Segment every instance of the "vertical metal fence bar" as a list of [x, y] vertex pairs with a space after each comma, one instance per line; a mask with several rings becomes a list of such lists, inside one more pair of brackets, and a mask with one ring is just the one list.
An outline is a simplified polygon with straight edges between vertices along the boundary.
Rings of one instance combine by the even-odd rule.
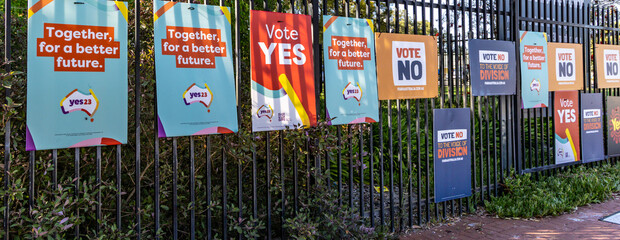
[[121, 179], [121, 164], [122, 160], [121, 155], [121, 145], [117, 145], [116, 148], [116, 202], [116, 222], [118, 231], [122, 231], [122, 217], [121, 206], [122, 202], [121, 197], [122, 190], [121, 189], [122, 184]]
[[[432, 7], [434, 3], [434, 0], [429, 1], [431, 4], [429, 17], [431, 18], [428, 20], [430, 23], [429, 35], [434, 35], [434, 11]], [[431, 165], [433, 160], [428, 157], [430, 156], [429, 152], [431, 148], [428, 144], [427, 146], [427, 158], [427, 168]], [[439, 219], [438, 215], [439, 213], [439, 204], [435, 204], [435, 216], [438, 221]], [[431, 112], [435, 107], [435, 99], [426, 99], [427, 103], [429, 100], [431, 104]], [[431, 113], [428, 110], [425, 110], [425, 116], [429, 117], [427, 116]], [[431, 173], [429, 172], [427, 177], [430, 177]], [[433, 188], [433, 193], [435, 197], [435, 193]], [[430, 180], [429, 182], [426, 184], [430, 184]], [[432, 128], [431, 126], [431, 130], [432, 132]], [[432, 147], [432, 142], [431, 145]], [[445, 210], [445, 205], [444, 208]]]
[[[454, 43], [453, 47], [455, 47], [450, 51], [453, 53], [450, 57], [450, 61], [452, 61], [455, 69], [454, 78], [455, 83], [454, 84], [455, 92], [450, 94], [453, 94], [455, 107], [460, 107], [460, 102], [459, 94], [461, 87], [460, 83], [461, 65], [459, 61], [459, 51], [458, 28], [457, 30], [458, 24], [458, 13], [457, 4], [456, 0], [452, 1], [453, 12], [454, 16], [452, 24], [453, 28], [453, 34], [454, 38], [453, 43]], [[454, 216], [455, 212], [455, 200], [450, 200], [450, 207], [451, 215]], [[441, 13], [439, 16], [441, 17]], [[445, 210], [445, 204], [444, 207]]]
[[[495, 96], [491, 97], [491, 105], [495, 118], [492, 119], [493, 141], [493, 152], [494, 186], [493, 184], [494, 190], [494, 195], [497, 196], [497, 188], [498, 186], [497, 179], [497, 134], [496, 121], [500, 119], [498, 114], [496, 105], [499, 101], [499, 97]], [[497, 40], [499, 38], [496, 34], [496, 26], [499, 33], [499, 5], [497, 4], [498, 0], [491, 2], [490, 12], [491, 18], [491, 39]], [[493, 9], [497, 10], [494, 14]]]
[[35, 193], [34, 189], [35, 185], [35, 169], [36, 165], [35, 160], [35, 151], [30, 151], [29, 154], [29, 169], [28, 167], [29, 177], [28, 198], [29, 216], [33, 218], [34, 203]]
[[398, 134], [399, 147], [398, 152], [398, 162], [399, 180], [398, 184], [399, 188], [399, 203], [398, 207], [399, 227], [399, 231], [403, 231], [403, 207], [404, 203], [403, 196], [403, 186], [402, 182], [403, 182], [402, 176], [403, 172], [402, 167], [402, 151], [403, 153], [402, 144], [402, 136], [401, 107], [401, 103], [398, 99], [396, 103], [397, 107], [397, 114], [398, 128], [397, 126]]
[[196, 227], [195, 224], [196, 213], [195, 208], [196, 210], [195, 183], [195, 148], [194, 137], [190, 135], [190, 239], [194, 240], [195, 238]]
[[[370, 223], [372, 228], [375, 228], [375, 218], [374, 193], [373, 188], [375, 187], [374, 178], [374, 150], [373, 141], [374, 143], [373, 131], [374, 131], [372, 122], [369, 126], [369, 185], [369, 193]], [[370, 19], [372, 15], [370, 11], [370, 6], [371, 2], [370, 0], [366, 0], [366, 17]], [[378, 9], [378, 4], [374, 7]], [[376, 21], [373, 23], [376, 24]], [[322, 0], [325, 1], [327, 0]], [[379, 121], [380, 123], [380, 118]]]
[[364, 144], [363, 131], [364, 124], [359, 124], [359, 133], [358, 131], [359, 137], [358, 149], [359, 161], [359, 175], [360, 179], [359, 200], [359, 207], [360, 217], [364, 218], [365, 217], [364, 210], [364, 163], [364, 147], [363, 149]]
[[[543, 126], [547, 120], [543, 120], [544, 116], [541, 108], [537, 108], [532, 111], [534, 111], [534, 122], [535, 126], [534, 127], [535, 150], [535, 155], [534, 155], [536, 167], [540, 167], [544, 164], [542, 161], [540, 153], [541, 153], [542, 145], [548, 140], [545, 137], [545, 133], [544, 128], [539, 130], [542, 137], [542, 140], [538, 136], [539, 126]], [[539, 6], [533, 5], [535, 4], [534, 0], [531, 0], [532, 6], [532, 18], [536, 18], [540, 17], [540, 10]], [[536, 31], [542, 31], [540, 24], [539, 22], [536, 26]], [[539, 11], [534, 11], [536, 7]], [[533, 26], [532, 27], [534, 30]], [[540, 119], [540, 124], [539, 122]]]
[[348, 208], [353, 211], [353, 180], [354, 176], [353, 171], [353, 159], [354, 155], [353, 150], [353, 139], [354, 135], [353, 126], [351, 125], [347, 125], [348, 129], [347, 134], [349, 149], [349, 154], [348, 165], [349, 165], [348, 172], [348, 196], [349, 204]]
[[[462, 38], [461, 47], [461, 61], [464, 65], [465, 63], [465, 52], [466, 46], [465, 41], [466, 37], [465, 26], [465, 2], [466, 1], [462, 0], [460, 4], [461, 4], [461, 40]], [[463, 101], [461, 107], [466, 108], [467, 106], [467, 84], [468, 84], [465, 80], [465, 75], [463, 76], [462, 89]], [[459, 199], [459, 215], [462, 215], [463, 204], [462, 199]], [[467, 209], [469, 209], [469, 198], [465, 198]], [[469, 69], [464, 70], [469, 72]], [[467, 68], [467, 66], [463, 67]]]
[[[414, 103], [416, 107], [415, 113], [416, 112], [415, 120], [416, 128], [416, 149], [417, 153], [416, 172], [417, 179], [416, 180], [416, 189], [417, 195], [416, 193], [417, 220], [417, 224], [421, 225], [423, 221], [422, 214], [422, 203], [421, 205], [422, 200], [421, 195], [422, 195], [421, 186], [421, 150], [420, 141], [421, 137], [420, 130], [420, 125], [419, 100], [415, 98]], [[413, 19], [417, 19], [418, 15], [417, 10], [418, 6], [418, 2], [413, 2], [413, 15], [414, 15]], [[418, 28], [417, 23], [413, 25], [413, 33], [416, 34], [418, 33]]]
[[[234, 51], [235, 71], [236, 93], [237, 111], [238, 119], [239, 131], [241, 131], [241, 110], [239, 101], [240, 95], [240, 87], [241, 76], [240, 78], [241, 70], [241, 60], [240, 51], [241, 53], [240, 40], [241, 36], [240, 31], [240, 25], [239, 0], [234, 0], [235, 32], [235, 46]], [[238, 161], [237, 165], [237, 169], [238, 187], [237, 185], [238, 193], [238, 206], [239, 210], [238, 215], [238, 219], [243, 219], [243, 165], [242, 161]], [[244, 236], [240, 232], [238, 236], [240, 240]], [[283, 200], [283, 207], [284, 205], [284, 198]], [[283, 215], [284, 213], [284, 206], [283, 208]]]
[[[6, 62], [5, 69], [6, 73], [11, 71], [11, 66], [10, 61], [12, 60], [11, 43], [12, 30], [11, 26], [12, 18], [11, 13], [12, 9], [11, 5], [11, 1], [4, 1], [4, 10], [5, 8], [4, 17], [4, 27], [5, 31], [4, 38], [4, 52], [5, 54], [4, 59]], [[4, 190], [7, 191], [9, 190], [11, 180], [10, 180], [11, 150], [11, 120], [10, 118], [5, 121], [4, 144]], [[5, 233], [3, 238], [6, 240], [10, 239], [10, 227], [11, 223], [10, 214], [10, 199], [8, 194], [4, 194], [4, 203], [3, 220], [4, 224], [3, 228]], [[5, 99], [11, 97], [11, 92], [10, 88], [5, 88]]]
[[[284, 142], [284, 136], [283, 138], [284, 131], [279, 131], [279, 149], [280, 155], [279, 153], [280, 168], [281, 200], [281, 224], [282, 226], [284, 224], [286, 217], [286, 211], [285, 204], [286, 206], [285, 189], [285, 170], [284, 145], [283, 140]], [[281, 226], [281, 236], [284, 237], [285, 235], [285, 227]], [[239, 174], [241, 174], [241, 168], [239, 168]], [[294, 162], [297, 159], [293, 159]], [[238, 176], [241, 178], [241, 175]], [[241, 188], [241, 185], [238, 187]]]
[[173, 140], [173, 148], [172, 153], [173, 157], [172, 176], [173, 179], [172, 184], [172, 218], [173, 223], [172, 227], [173, 233], [173, 239], [178, 239], [178, 198], [177, 200], [178, 193], [177, 189], [178, 189], [177, 183], [178, 179], [178, 141], [176, 137]]
[[[413, 215], [413, 192], [412, 171], [411, 148], [411, 112], [410, 101], [408, 98], [406, 101], [407, 118], [406, 120], [407, 140], [406, 138], [407, 144], [407, 164], [408, 176], [406, 180], [408, 180], [408, 219], [409, 227], [412, 227], [414, 222]], [[404, 0], [405, 16], [405, 22], [404, 33], [409, 35], [409, 22], [410, 18], [409, 13], [409, 8], [408, 1]], [[415, 21], [413, 25], [418, 25]], [[370, 201], [372, 202], [372, 197]]]
[[[429, 190], [430, 182], [428, 153], [428, 99], [424, 99], [424, 142], [425, 146], [424, 151], [424, 156], [426, 156], [426, 188], [425, 186], [426, 193], [425, 197], [426, 209], [426, 222], [430, 222], [431, 205], [430, 202], [430, 192]], [[422, 0], [422, 22], [426, 21], [426, 0]], [[426, 35], [426, 23], [422, 27], [422, 35]]]
[[[470, 198], [473, 202], [474, 209], [476, 209], [476, 186], [477, 186], [476, 182], [477, 176], [476, 178], [477, 173], [476, 168], [476, 146], [475, 133], [476, 127], [475, 123], [477, 119], [474, 110], [474, 106], [475, 98], [472, 93], [469, 98], [469, 103], [471, 119], [471, 129], [473, 129], [473, 133], [471, 134], [472, 148], [472, 164], [471, 162], [472, 168], [472, 182], [473, 192], [472, 197], [468, 198], [467, 202], [469, 203]], [[469, 39], [473, 38], [472, 26], [474, 26], [474, 19], [472, 10], [473, 6], [472, 0], [469, 0], [468, 5], [469, 6], [468, 13], [469, 20], [468, 21], [469, 26], [468, 37]]]
[[58, 188], [58, 179], [57, 175], [58, 171], [58, 160], [57, 149], [53, 149], [52, 152], [53, 166], [54, 172], [53, 170], [52, 180], [52, 184], [53, 184], [52, 188], [53, 190], [57, 190]]
[[[206, 212], [207, 232], [206, 236], [208, 240], [212, 239], [212, 207], [211, 203], [212, 193], [212, 183], [211, 185], [212, 178], [212, 170], [211, 147], [211, 139], [208, 135], [205, 140], [206, 150], [205, 148], [206, 172], [206, 199], [207, 207]], [[256, 186], [255, 181], [253, 185], [254, 186], [253, 195], [254, 203], [256, 203], [255, 186]], [[256, 220], [256, 207], [253, 208], [254, 213], [254, 217]], [[256, 168], [254, 163], [253, 170], [257, 169]], [[253, 177], [254, 181], [256, 178], [254, 173]], [[254, 156], [254, 150], [253, 153]]]
[[135, 90], [134, 94], [135, 112], [134, 110], [135, 118], [135, 169], [135, 213], [136, 221], [135, 230], [137, 239], [141, 239], [141, 184], [141, 143], [140, 139], [141, 133], [141, 85], [140, 72], [141, 70], [140, 65], [141, 55], [140, 32], [141, 13], [140, 8], [141, 1], [135, 0], [134, 3], [134, 16], [135, 20], [134, 25], [135, 29], [134, 36], [134, 86]]
[[384, 145], [383, 138], [384, 140], [383, 133], [384, 125], [381, 102], [379, 102], [379, 116], [380, 120], [379, 127], [379, 167], [380, 167], [379, 171], [380, 177], [379, 175], [380, 202], [380, 225], [382, 230], [386, 229], [385, 228], [385, 218], [384, 191], [385, 187], [384, 182]]
[[[155, 208], [153, 213], [154, 221], [154, 231], [153, 235], [156, 240], [160, 240], [160, 234], [158, 233], [160, 228], [160, 210], [161, 206], [160, 198], [161, 200], [160, 191], [160, 155], [159, 151], [160, 146], [160, 142], [158, 134], [159, 130], [157, 104], [157, 95], [155, 91], [154, 96], [154, 117], [155, 121], [153, 122], [154, 128], [153, 128], [156, 133], [154, 137], [154, 202]], [[118, 181], [118, 186], [120, 189], [120, 178]], [[120, 163], [119, 161], [117, 168], [120, 168]], [[120, 204], [120, 194], [118, 201]], [[117, 210], [120, 211], [120, 208]]]
[[[511, 105], [513, 107], [513, 111], [516, 115], [513, 126], [516, 126], [515, 137], [517, 138], [516, 143], [516, 171], [520, 174], [522, 167], [522, 162], [521, 160], [523, 156], [521, 150], [522, 152], [522, 136], [521, 119], [522, 114], [518, 103], [518, 99], [521, 93], [519, 88], [517, 88], [516, 95], [512, 98]], [[515, 42], [515, 50], [519, 50], [519, 42], [515, 40], [519, 38], [518, 33], [521, 24], [519, 19], [520, 5], [517, 1], [512, 1], [511, 13], [512, 21], [511, 20], [512, 25], [511, 29], [512, 29], [511, 39]], [[519, 65], [517, 65], [516, 74], [517, 86], [521, 85], [520, 84], [520, 78]], [[518, 62], [520, 58], [516, 54], [516, 61]]]
[[[458, 61], [458, 52], [457, 48], [458, 44], [457, 35], [457, 14], [456, 0], [453, 0], [451, 5], [449, 0], [445, 2], [446, 14], [442, 15], [440, 11], [437, 16], [440, 20], [439, 26], [442, 26], [441, 20], [445, 17], [447, 23], [444, 35], [440, 29], [438, 34], [442, 42], [446, 42], [447, 52], [447, 57], [446, 61], [448, 65], [448, 85], [449, 97], [448, 108], [458, 107], [459, 98], [458, 97], [459, 88], [458, 81], [459, 68]], [[442, 202], [442, 209], [443, 219], [447, 219], [448, 215], [448, 206], [452, 215], [454, 212], [454, 200], [450, 200], [448, 204], [447, 200]], [[440, 0], [438, 4], [442, 4]], [[448, 39], [443, 40], [444, 37]], [[440, 109], [441, 107], [441, 100], [440, 102]]]
[[[76, 199], [80, 199], [80, 192], [79, 194], [80, 188], [80, 148], [75, 148], [74, 161], [74, 184], [75, 190], [74, 195]], [[73, 225], [75, 226], [74, 232], [75, 238], [79, 239], [80, 235], [80, 225], [78, 224]], [[79, 218], [80, 214], [79, 207], [78, 207], [75, 214], [76, 218]]]
[[[417, 179], [416, 184], [417, 182], [417, 205], [418, 225], [420, 225], [424, 222], [422, 215], [422, 180], [421, 173], [422, 175], [421, 162], [422, 154], [421, 147], [420, 118], [420, 102], [417, 98], [414, 103], [416, 106], [416, 132], [417, 136], [416, 140], [417, 158], [416, 171]], [[426, 207], [427, 208], [429, 207], [428, 203], [425, 199]], [[417, 26], [414, 31], [417, 32]], [[426, 220], [428, 223], [428, 214]]]
[[342, 206], [342, 128], [339, 126], [337, 126], [337, 148], [338, 152], [337, 156], [337, 160], [338, 186], [338, 202], [339, 206]]
[[[266, 205], [267, 211], [267, 239], [271, 239], [272, 233], [271, 234], [272, 229], [271, 208], [271, 193], [270, 189], [271, 177], [271, 170], [270, 165], [271, 159], [270, 132], [266, 132], [265, 134], [266, 154], [266, 197], [267, 201]], [[307, 181], [307, 185], [309, 185], [308, 183]], [[225, 170], [224, 173], [225, 175]]]
[[[403, 227], [403, 201], [402, 170], [402, 133], [401, 110], [401, 102], [397, 98], [396, 103], [397, 113], [398, 151], [398, 158], [397, 156], [399, 174], [398, 185], [399, 189], [398, 190], [399, 195], [398, 196], [398, 205], [399, 231], [402, 231]], [[395, 0], [395, 10], [394, 27], [396, 33], [400, 33], [400, 0]], [[405, 22], [409, 21], [405, 18]]]
[[292, 158], [296, 160], [294, 161], [293, 162], [293, 169], [294, 185], [293, 183], [294, 191], [294, 211], [296, 215], [298, 211], [299, 202], [298, 197], [299, 199], [298, 179], [298, 171], [297, 156], [296, 145], [294, 142], [293, 147], [294, 150], [295, 148], [295, 151], [293, 151]]
[[102, 215], [101, 208], [102, 203], [101, 200], [101, 150], [101, 146], [97, 146], [96, 149], [96, 187], [97, 191], [96, 196], [97, 201], [96, 210], [96, 236], [98, 236], [100, 232], [101, 228]]
[[389, 190], [390, 212], [390, 230], [393, 232], [395, 229], [394, 202], [393, 195], [394, 190], [393, 163], [394, 159], [393, 154], [393, 139], [392, 118], [391, 120], [392, 115], [391, 111], [392, 107], [391, 101], [389, 99], [387, 102], [388, 129], [389, 149], [390, 158], [389, 159]]
[[[542, 156], [541, 157], [542, 164], [545, 165], [551, 164], [549, 160], [549, 156], [548, 147], [547, 147], [549, 143], [548, 141], [546, 146], [544, 141], [542, 141], [541, 152]], [[546, 21], [547, 11], [546, 5], [547, 0], [542, 0], [544, 1], [539, 1], [539, 7], [538, 5], [539, 10], [538, 17], [540, 19], [545, 19]], [[543, 129], [542, 133], [543, 135], [543, 139], [551, 139], [549, 134], [546, 138], [544, 133], [548, 133], [548, 126], [543, 125]], [[541, 32], [547, 32], [547, 24], [542, 24], [542, 26], [541, 27], [539, 22], [539, 27]]]
[[[364, 150], [363, 148], [364, 144], [363, 135], [364, 123], [358, 125], [359, 127], [359, 133], [358, 131], [359, 137], [358, 149], [359, 165], [359, 178], [360, 176], [359, 185], [360, 189], [359, 190], [359, 207], [360, 217], [365, 218], [364, 211]], [[356, 0], [356, 18], [360, 18], [360, 0]], [[372, 199], [369, 200], [372, 201]]]
[[[379, 110], [378, 108], [379, 114], [379, 142], [378, 140], [379, 148], [379, 182], [380, 214], [380, 220], [379, 225], [383, 231], [385, 228], [385, 224], [384, 226], [385, 221], [384, 208], [384, 149], [383, 134], [384, 124], [382, 109], [382, 104], [379, 100]], [[381, 27], [382, 25], [380, 21], [381, 17], [381, 0], [375, 0], [377, 13], [376, 16], [377, 32], [381, 32]]]
[[[221, 147], [222, 167], [222, 220], [221, 218], [222, 224], [222, 235], [223, 239], [228, 239], [228, 208], [227, 197], [228, 192], [227, 189], [227, 162], [226, 151], [225, 147]], [[221, 134], [221, 142], [227, 142], [225, 136]]]

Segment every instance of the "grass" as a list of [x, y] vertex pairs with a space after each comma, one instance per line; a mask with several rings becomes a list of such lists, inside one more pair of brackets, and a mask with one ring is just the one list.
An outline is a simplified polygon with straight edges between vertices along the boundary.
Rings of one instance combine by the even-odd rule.
[[485, 201], [486, 210], [502, 218], [525, 218], [553, 216], [572, 211], [581, 206], [594, 203], [599, 203], [609, 199], [614, 192], [620, 192], [620, 164], [603, 164], [602, 166], [591, 168], [580, 166], [553, 176], [546, 176], [535, 180], [531, 174], [519, 175], [506, 179], [505, 193], [498, 197], [494, 197], [489, 201]]

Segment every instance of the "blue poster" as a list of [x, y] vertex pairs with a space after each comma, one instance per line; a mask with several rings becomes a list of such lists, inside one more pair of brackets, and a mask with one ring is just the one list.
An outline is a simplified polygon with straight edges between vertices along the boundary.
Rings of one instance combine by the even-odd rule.
[[333, 125], [361, 123], [366, 122], [370, 123], [378, 121], [378, 103], [373, 24], [372, 20], [330, 16], [323, 16], [324, 29], [323, 40], [325, 46], [324, 51], [327, 118]]
[[603, 99], [601, 93], [581, 93], [581, 128], [582, 158], [583, 162], [591, 162], [605, 159], [604, 145], [603, 116]]
[[229, 9], [225, 7], [154, 0], [154, 27], [158, 123], [158, 137], [169, 137], [229, 133], [236, 132], [238, 128], [237, 120], [236, 97], [232, 56], [231, 19]]
[[470, 135], [470, 109], [466, 108], [459, 108], [455, 109], [434, 109], [433, 114], [433, 136], [434, 158], [434, 179], [435, 203], [471, 196], [471, 153], [470, 148], [471, 144]]
[[489, 40], [473, 39], [469, 41], [469, 52], [470, 70], [472, 93], [475, 96], [516, 95], [516, 71], [515, 48], [514, 42]]
[[549, 99], [548, 94], [549, 85], [548, 76], [547, 43], [547, 37], [546, 33], [540, 32], [520, 31], [520, 46], [521, 80], [522, 104], [522, 108], [530, 108], [547, 107]]
[[27, 63], [29, 71], [27, 77], [27, 118], [26, 151], [37, 150], [122, 144], [127, 142], [127, 103], [128, 99], [127, 74], [127, 8], [125, 3], [120, 1], [82, 0], [80, 4], [66, 0], [29, 0], [28, 5], [28, 54]]

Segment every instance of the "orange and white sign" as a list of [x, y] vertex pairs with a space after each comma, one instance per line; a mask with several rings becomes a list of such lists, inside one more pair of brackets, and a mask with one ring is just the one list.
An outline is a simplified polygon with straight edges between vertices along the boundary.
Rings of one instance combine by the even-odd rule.
[[583, 89], [584, 76], [583, 69], [583, 46], [580, 44], [554, 43], [548, 43], [547, 48], [549, 59], [548, 65], [549, 69], [548, 73], [549, 75], [549, 91], [581, 90]]
[[598, 88], [616, 88], [620, 87], [620, 46], [600, 44], [595, 46], [596, 66]]
[[376, 45], [377, 63], [386, 64], [391, 64], [377, 67], [378, 81], [378, 94], [380, 100], [397, 99], [428, 98], [433, 98], [438, 96], [438, 71], [437, 44], [435, 38], [430, 36], [413, 35], [382, 33], [376, 33]]

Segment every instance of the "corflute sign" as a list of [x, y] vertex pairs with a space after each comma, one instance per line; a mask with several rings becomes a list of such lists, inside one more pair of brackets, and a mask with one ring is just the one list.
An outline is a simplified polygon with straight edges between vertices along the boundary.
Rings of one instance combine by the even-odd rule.
[[582, 160], [585, 162], [589, 162], [601, 160], [604, 160], [605, 156], [604, 150], [603, 111], [603, 99], [601, 93], [581, 93], [581, 124]]
[[259, 11], [250, 11], [251, 31], [251, 67], [252, 125], [253, 131], [280, 130], [290, 128], [308, 127], [316, 125], [316, 105], [312, 57], [311, 22], [309, 15], [278, 13]]
[[596, 67], [598, 88], [616, 88], [620, 87], [620, 46], [614, 45], [597, 44], [595, 47], [596, 61]]
[[471, 171], [470, 110], [466, 108], [459, 108], [457, 109], [434, 109], [433, 114], [434, 165], [435, 181], [434, 180], [435, 196], [435, 203], [471, 196]]
[[36, 150], [121, 144], [127, 142], [127, 8], [125, 2], [88, 0], [80, 1], [84, 4], [75, 4], [75, 1], [57, 0], [53, 1], [29, 1], [28, 36], [28, 54], [27, 63], [29, 68], [27, 86], [27, 123], [26, 150]]
[[607, 99], [607, 130], [608, 136], [607, 135], [608, 156], [620, 156], [620, 97], [616, 97], [608, 96]]
[[546, 33], [538, 32], [520, 31], [520, 40], [521, 82], [522, 104], [522, 108], [530, 108], [547, 107], [549, 99], [548, 94], [549, 85], [547, 67], [547, 37]]
[[555, 136], [555, 154], [556, 164], [571, 162], [580, 160], [580, 146], [579, 142], [580, 138], [579, 112], [578, 101], [579, 94], [578, 91], [559, 91], [554, 94], [554, 114]]
[[471, 79], [472, 92], [474, 96], [512, 95], [516, 94], [516, 70], [515, 47], [513, 42], [503, 41], [485, 40], [473, 39], [469, 41], [469, 52]]
[[[379, 100], [398, 99], [427, 98], [433, 98], [438, 96], [437, 51], [437, 44], [435, 38], [428, 36], [398, 34], [380, 33], [376, 33], [377, 64], [381, 63], [383, 66], [377, 69], [378, 74], [379, 96]], [[392, 65], [384, 65], [388, 63]]]
[[206, 5], [172, 2], [167, 2], [156, 0], [154, 4], [154, 39], [157, 85], [158, 133], [159, 137], [187, 136], [236, 132], [238, 127], [237, 118], [233, 63], [232, 61], [230, 13], [228, 7], [210, 6]]
[[373, 21], [369, 19], [361, 19], [331, 16], [323, 16], [323, 23], [324, 61], [326, 93], [327, 117], [329, 123], [334, 125], [373, 122], [378, 120], [378, 104], [374, 43]]
[[549, 69], [548, 76], [549, 74], [549, 91], [581, 90], [583, 89], [583, 56], [582, 52], [583, 48], [581, 44], [553, 43], [548, 43]]

